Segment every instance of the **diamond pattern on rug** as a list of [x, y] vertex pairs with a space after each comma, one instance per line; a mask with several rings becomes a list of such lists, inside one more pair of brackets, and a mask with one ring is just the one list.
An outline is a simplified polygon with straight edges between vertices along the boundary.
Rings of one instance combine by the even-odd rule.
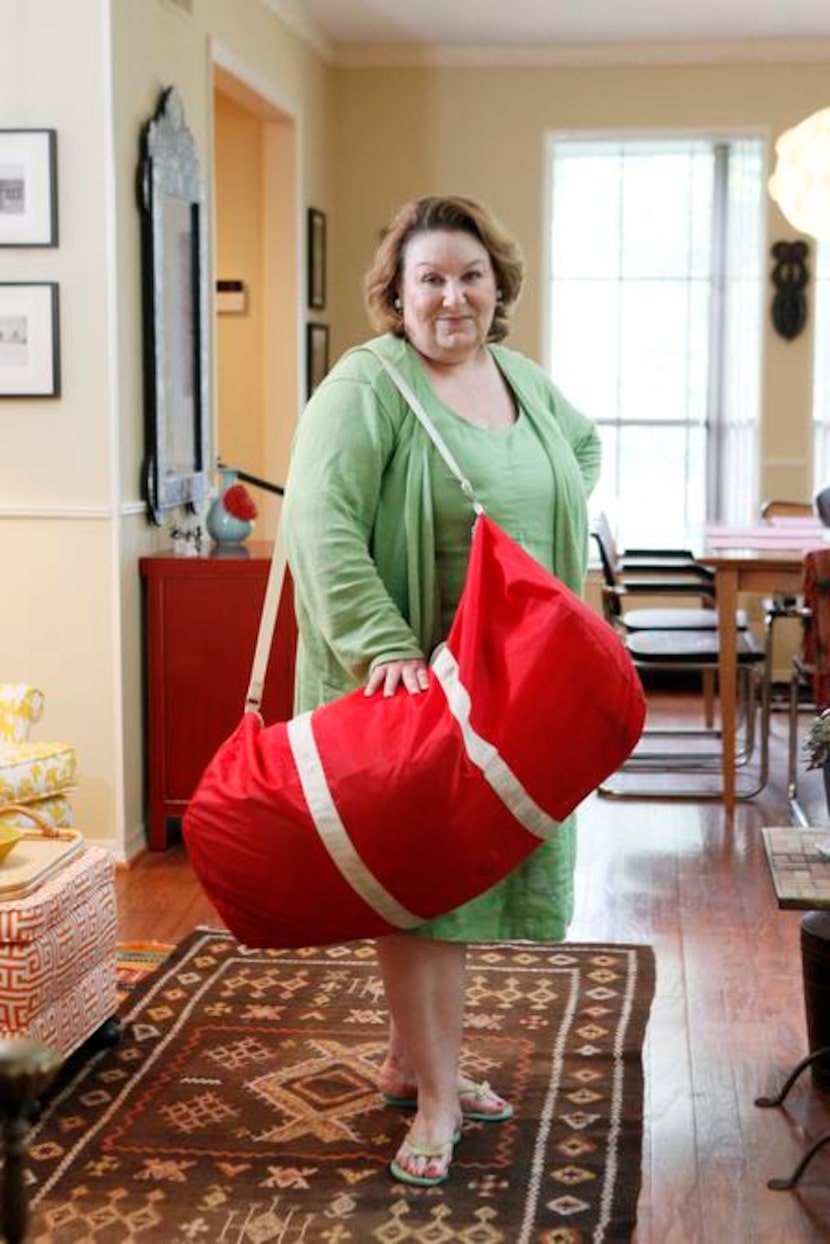
[[632, 1238], [640, 1179], [642, 1088], [641, 1046], [654, 986], [653, 953], [645, 946], [485, 945], [470, 947], [464, 1073], [488, 1081], [513, 1102], [517, 1114], [507, 1124], [465, 1124], [448, 1184], [436, 1189], [408, 1188], [390, 1179], [387, 1167], [411, 1116], [386, 1106], [374, 1087], [385, 1049], [386, 1012], [372, 943], [285, 951], [249, 950], [224, 933], [199, 929], [124, 999], [122, 1044], [66, 1071], [46, 1105], [30, 1145], [31, 1244], [214, 1244], [404, 1244], [617, 1244]]
[[378, 1109], [377, 1072], [384, 1048], [380, 1043], [355, 1048], [336, 1041], [317, 1040], [310, 1042], [312, 1057], [304, 1057], [302, 1050], [298, 1061], [289, 1060], [288, 1064], [249, 1082], [248, 1089], [265, 1099], [279, 1119], [277, 1126], [271, 1128], [258, 1139], [284, 1144], [310, 1133], [326, 1143], [345, 1138], [359, 1144], [360, 1134], [351, 1124], [352, 1120]]

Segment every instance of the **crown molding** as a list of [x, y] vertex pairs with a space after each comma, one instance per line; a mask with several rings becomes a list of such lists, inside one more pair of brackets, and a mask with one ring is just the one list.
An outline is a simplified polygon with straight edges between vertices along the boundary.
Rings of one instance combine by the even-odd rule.
[[466, 45], [399, 43], [335, 43], [303, 13], [302, 0], [262, 0], [266, 7], [330, 66], [347, 69], [421, 68], [480, 68], [619, 67], [644, 65], [758, 63], [830, 63], [830, 38], [641, 42], [560, 43], [525, 45]]
[[326, 63], [334, 63], [334, 48], [331, 41], [320, 28], [310, 21], [302, 10], [301, 0], [263, 0], [265, 7], [277, 17], [296, 35], [323, 59]]
[[[643, 65], [814, 62], [830, 61], [830, 39], [806, 40], [692, 41], [686, 42], [508, 45], [346, 44], [330, 45], [331, 62], [335, 67], [349, 69], [388, 68], [478, 68], [619, 67]], [[277, 0], [266, 0], [273, 7]]]

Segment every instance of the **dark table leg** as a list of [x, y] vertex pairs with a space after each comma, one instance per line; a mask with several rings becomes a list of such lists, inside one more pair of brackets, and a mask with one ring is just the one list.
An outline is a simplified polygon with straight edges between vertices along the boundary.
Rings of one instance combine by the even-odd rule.
[[767, 1186], [773, 1190], [791, 1190], [796, 1187], [800, 1179], [815, 1155], [830, 1142], [830, 1132], [826, 1132], [813, 1143], [800, 1160], [790, 1175], [786, 1177], [771, 1178], [767, 1182]]
[[28, 1207], [25, 1186], [24, 1162], [28, 1149], [28, 1135], [36, 1100], [52, 1080], [63, 1062], [60, 1055], [41, 1043], [27, 1038], [12, 1038], [0, 1041], [0, 1112], [2, 1116], [3, 1168], [2, 1199], [0, 1206], [0, 1226], [7, 1244], [21, 1244], [25, 1239], [28, 1221]]
[[778, 1093], [771, 1095], [763, 1095], [755, 1099], [755, 1105], [759, 1107], [776, 1107], [782, 1105], [791, 1089], [804, 1070], [815, 1065], [819, 1059], [830, 1059], [830, 1046], [824, 1046], [813, 1051], [798, 1063], [787, 1077]]
[[[811, 911], [804, 916], [801, 923], [801, 941], [805, 1007], [810, 1053], [791, 1071], [778, 1093], [757, 1097], [755, 1103], [759, 1107], [780, 1106], [803, 1071], [810, 1067], [814, 1084], [821, 1089], [830, 1089], [830, 911]], [[830, 1142], [830, 1131], [817, 1139], [810, 1147], [789, 1176], [769, 1179], [767, 1186], [775, 1190], [790, 1190], [796, 1186], [815, 1155]]]

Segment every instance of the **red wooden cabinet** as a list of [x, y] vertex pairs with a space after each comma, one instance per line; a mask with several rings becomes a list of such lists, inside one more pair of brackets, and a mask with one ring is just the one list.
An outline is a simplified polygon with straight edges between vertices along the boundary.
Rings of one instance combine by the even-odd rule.
[[[146, 742], [148, 805], [148, 844], [151, 850], [162, 850], [168, 845], [168, 819], [181, 817], [205, 767], [222, 741], [231, 733], [242, 716], [273, 547], [264, 541], [192, 558], [163, 553], [140, 558], [139, 567], [143, 583], [146, 667]], [[262, 711], [265, 722], [291, 717], [296, 636], [291, 587], [287, 577], [280, 604], [265, 683]]]

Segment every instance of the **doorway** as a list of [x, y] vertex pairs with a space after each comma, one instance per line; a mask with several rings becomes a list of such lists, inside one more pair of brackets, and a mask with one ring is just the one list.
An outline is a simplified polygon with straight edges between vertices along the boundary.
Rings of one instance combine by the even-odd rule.
[[[272, 102], [223, 65], [214, 64], [214, 179], [216, 310], [215, 334], [216, 453], [223, 463], [281, 485], [285, 483], [291, 443], [299, 405], [299, 307], [297, 129], [295, 117]], [[257, 489], [257, 538], [273, 539], [279, 510], [279, 498]]]

